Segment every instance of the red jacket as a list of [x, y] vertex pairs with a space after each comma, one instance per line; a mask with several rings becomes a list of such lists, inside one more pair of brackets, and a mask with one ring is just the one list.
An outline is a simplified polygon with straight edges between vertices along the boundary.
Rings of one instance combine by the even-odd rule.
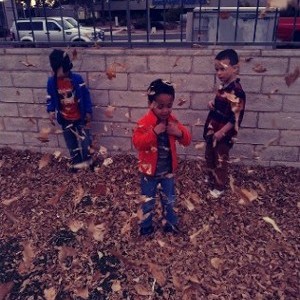
[[[158, 157], [157, 144], [157, 136], [153, 129], [157, 124], [158, 120], [156, 116], [151, 109], [149, 112], [137, 122], [137, 126], [134, 130], [133, 135], [133, 143], [135, 147], [139, 152], [139, 171], [147, 175], [153, 176], [155, 174]], [[182, 137], [179, 139], [174, 136], [169, 135], [169, 139], [172, 161], [172, 171], [174, 172], [176, 169], [178, 164], [176, 150], [176, 140], [184, 146], [188, 146], [191, 141], [191, 135], [187, 128], [183, 125], [172, 115], [170, 115], [167, 122], [176, 122], [178, 126], [182, 133]]]

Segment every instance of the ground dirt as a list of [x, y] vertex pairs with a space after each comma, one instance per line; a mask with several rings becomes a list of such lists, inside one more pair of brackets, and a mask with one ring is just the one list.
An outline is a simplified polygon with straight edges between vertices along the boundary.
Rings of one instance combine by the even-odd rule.
[[227, 191], [216, 200], [209, 193], [210, 187], [204, 178], [205, 170], [201, 161], [180, 161], [176, 184], [177, 198], [176, 208], [180, 221], [180, 234], [163, 234], [160, 204], [158, 200], [155, 218], [155, 233], [149, 237], [140, 237], [138, 233], [138, 222], [141, 215], [139, 208], [142, 200], [139, 194], [139, 180], [136, 157], [126, 155], [112, 157], [112, 161], [106, 160], [106, 166], [102, 165], [103, 159], [98, 161], [99, 166], [94, 170], [81, 170], [74, 174], [68, 172], [67, 159], [26, 151], [19, 151], [3, 148], [0, 152], [0, 299], [118, 299], [174, 299], [178, 300], [209, 299], [226, 299], [282, 300], [299, 299], [300, 241], [299, 233], [300, 189], [299, 183], [300, 169], [285, 167], [253, 167], [237, 165], [230, 165], [231, 184]]

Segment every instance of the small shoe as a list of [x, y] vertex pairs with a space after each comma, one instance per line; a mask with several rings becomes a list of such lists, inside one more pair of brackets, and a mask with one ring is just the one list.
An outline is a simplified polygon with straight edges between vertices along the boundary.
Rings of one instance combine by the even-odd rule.
[[222, 190], [214, 189], [209, 191], [212, 197], [216, 199], [220, 197], [224, 192], [224, 190]]
[[154, 228], [152, 225], [148, 227], [141, 227], [140, 230], [140, 236], [145, 236], [150, 235], [154, 232]]
[[177, 225], [173, 225], [169, 223], [166, 223], [163, 228], [164, 233], [171, 233], [176, 234], [180, 233], [180, 231]]

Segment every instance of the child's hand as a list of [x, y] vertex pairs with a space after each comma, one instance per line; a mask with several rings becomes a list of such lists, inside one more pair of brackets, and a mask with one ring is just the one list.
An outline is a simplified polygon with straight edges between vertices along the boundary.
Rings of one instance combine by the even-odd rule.
[[169, 122], [167, 128], [167, 133], [170, 135], [172, 135], [178, 138], [181, 138], [182, 137], [182, 133], [180, 129], [178, 127], [177, 123], [173, 122]]
[[214, 105], [214, 101], [213, 100], [208, 102], [208, 106], [209, 110], [214, 110], [215, 106]]
[[49, 119], [52, 125], [55, 125], [55, 121], [54, 123], [55, 119], [55, 112], [49, 112]]
[[213, 138], [218, 141], [219, 141], [223, 138], [224, 138], [225, 135], [223, 131], [219, 130], [220, 131], [215, 132]]
[[159, 124], [154, 127], [154, 129], [153, 129], [157, 136], [158, 135], [166, 131], [166, 124], [162, 122], [159, 123]]

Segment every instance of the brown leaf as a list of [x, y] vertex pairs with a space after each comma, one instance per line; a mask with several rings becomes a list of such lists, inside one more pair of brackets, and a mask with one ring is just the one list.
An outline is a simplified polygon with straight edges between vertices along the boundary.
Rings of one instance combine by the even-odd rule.
[[137, 295], [146, 296], [151, 296], [153, 294], [151, 290], [148, 288], [140, 284], [136, 284], [134, 287], [136, 291], [139, 294]]
[[53, 205], [57, 205], [57, 204], [60, 199], [65, 193], [68, 187], [69, 183], [65, 183], [60, 187], [59, 187], [58, 191], [55, 196], [54, 196], [47, 201], [47, 204]]
[[8, 206], [12, 203], [18, 200], [20, 198], [16, 196], [15, 197], [8, 199], [4, 200], [3, 199], [1, 203], [7, 206]]
[[106, 224], [104, 223], [99, 224], [95, 225], [95, 224], [91, 222], [89, 225], [88, 230], [92, 235], [93, 237], [96, 241], [103, 242], [104, 238], [104, 236], [107, 230], [106, 228]]
[[28, 242], [23, 242], [23, 249], [24, 247], [23, 254], [23, 260], [20, 264], [18, 268], [18, 270], [21, 274], [25, 274], [26, 273], [30, 270], [33, 265], [32, 263], [35, 256], [34, 249], [30, 241], [26, 241]]
[[106, 109], [104, 113], [104, 115], [108, 118], [113, 118], [114, 113], [116, 109], [114, 106], [109, 105]]
[[51, 132], [51, 128], [41, 128], [40, 133], [39, 131], [39, 136], [36, 138], [40, 141], [44, 143], [49, 142], [49, 135]]
[[176, 105], [181, 106], [187, 102], [187, 100], [183, 98], [179, 98], [178, 100], [178, 104]]
[[2, 300], [6, 299], [6, 297], [10, 292], [13, 286], [14, 286], [14, 282], [10, 281], [12, 282], [0, 283], [0, 300]]
[[48, 288], [50, 289], [44, 289], [44, 296], [46, 300], [55, 300], [56, 298], [57, 292], [55, 288], [53, 287]]
[[47, 153], [43, 155], [39, 162], [38, 169], [40, 170], [48, 165], [51, 159], [51, 155]]
[[109, 66], [106, 71], [106, 74], [109, 80], [113, 80], [111, 79], [116, 78], [116, 64], [113, 64]]
[[165, 285], [166, 281], [166, 277], [164, 272], [160, 266], [156, 264], [150, 263], [148, 263], [148, 266], [152, 275], [156, 280], [160, 286], [161, 286]]
[[76, 47], [72, 52], [72, 60], [76, 60], [78, 57], [78, 53], [76, 49]]
[[122, 289], [120, 280], [114, 280], [111, 282], [113, 282], [111, 287], [112, 291], [117, 292], [121, 291], [121, 289]]
[[271, 218], [266, 216], [267, 217], [263, 217], [263, 220], [268, 223], [272, 225], [275, 230], [280, 233], [282, 233], [282, 232], [278, 226], [277, 225], [275, 221]]
[[30, 66], [35, 67], [37, 66], [33, 64], [27, 60], [25, 61], [20, 61], [21, 63], [27, 67], [32, 67]]
[[217, 257], [213, 257], [215, 258], [212, 258], [210, 262], [211, 262], [211, 264], [215, 269], [219, 269], [223, 263], [223, 260]]
[[105, 196], [107, 193], [107, 189], [106, 185], [102, 183], [98, 183], [95, 187], [92, 188], [91, 193], [93, 196], [97, 196], [97, 197], [101, 196]]
[[76, 233], [77, 232], [81, 229], [84, 228], [84, 223], [83, 221], [75, 220], [70, 220], [68, 223], [68, 227], [69, 227], [71, 231]]
[[75, 191], [75, 195], [73, 199], [73, 202], [75, 207], [79, 204], [83, 197], [85, 193], [85, 192], [81, 184], [79, 184], [76, 189]]
[[85, 288], [78, 288], [74, 289], [74, 293], [75, 295], [84, 299], [88, 299], [89, 295], [89, 292], [87, 287], [83, 287]]
[[245, 60], [245, 62], [249, 62], [254, 58], [252, 57], [247, 57], [243, 60]]
[[285, 78], [286, 85], [289, 87], [297, 80], [300, 74], [300, 68], [298, 67], [297, 66], [293, 72], [286, 75]]
[[253, 68], [253, 72], [254, 71], [258, 73], [263, 73], [267, 71], [267, 70], [264, 66], [260, 64], [256, 64]]
[[247, 190], [248, 189], [243, 189], [243, 188], [240, 190], [243, 195], [247, 198], [247, 200], [251, 202], [257, 199], [258, 198], [258, 194], [255, 190], [251, 189]]

